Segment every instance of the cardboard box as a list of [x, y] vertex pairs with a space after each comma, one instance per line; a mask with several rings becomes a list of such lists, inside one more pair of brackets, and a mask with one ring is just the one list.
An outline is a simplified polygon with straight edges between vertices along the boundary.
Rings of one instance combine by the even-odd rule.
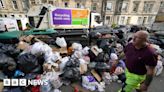
[[3, 88], [4, 88], [3, 84], [4, 83], [0, 81], [0, 92], [3, 92]]
[[20, 37], [20, 39], [18, 40], [22, 41], [31, 42], [32, 38], [34, 38], [34, 36], [32, 35], [28, 35], [30, 36], [24, 36]]
[[52, 47], [53, 52], [58, 52], [62, 54], [67, 54], [67, 47], [62, 48]]
[[91, 70], [92, 75], [95, 77], [98, 82], [101, 82], [102, 79], [101, 78], [97, 72], [93, 69], [94, 70]]
[[20, 41], [17, 46], [18, 49], [24, 50], [28, 48], [29, 47], [31, 46], [27, 43], [22, 41]]
[[81, 64], [80, 67], [80, 74], [83, 74], [87, 72], [87, 64]]

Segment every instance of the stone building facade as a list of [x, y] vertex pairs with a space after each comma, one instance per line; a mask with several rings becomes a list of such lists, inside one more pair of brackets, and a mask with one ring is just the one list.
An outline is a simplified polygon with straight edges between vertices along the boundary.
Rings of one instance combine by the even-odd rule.
[[120, 25], [143, 25], [149, 27], [151, 27], [154, 22], [160, 6], [161, 0], [107, 0], [105, 20], [105, 24], [110, 25], [114, 23]]
[[0, 17], [17, 17], [15, 18], [20, 17], [22, 18], [27, 16], [26, 15], [26, 14], [29, 8], [29, 5], [28, 0], [0, 0]]

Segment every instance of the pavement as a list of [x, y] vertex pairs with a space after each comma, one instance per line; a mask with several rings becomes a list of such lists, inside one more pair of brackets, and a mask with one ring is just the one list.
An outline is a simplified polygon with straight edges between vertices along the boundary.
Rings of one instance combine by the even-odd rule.
[[[147, 92], [164, 92], [164, 70], [161, 75], [154, 77], [154, 78], [150, 86], [151, 87], [149, 87]], [[112, 83], [106, 86], [105, 92], [116, 92], [121, 88], [121, 84], [116, 82], [112, 82]], [[70, 86], [64, 86], [61, 88], [62, 92], [74, 92], [74, 88], [69, 85]], [[86, 92], [91, 92], [89, 91], [83, 91]], [[98, 91], [94, 91], [92, 92], [96, 92]], [[133, 92], [135, 92], [134, 90]]]

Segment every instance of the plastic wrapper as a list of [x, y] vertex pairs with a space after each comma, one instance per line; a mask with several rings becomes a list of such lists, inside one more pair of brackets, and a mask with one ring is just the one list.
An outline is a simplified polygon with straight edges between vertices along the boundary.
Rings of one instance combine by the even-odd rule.
[[61, 37], [57, 37], [56, 40], [56, 44], [61, 47], [67, 47], [67, 44], [64, 38], [64, 37], [59, 38]]
[[57, 89], [61, 87], [63, 83], [61, 81], [57, 73], [55, 72], [47, 72], [47, 73], [41, 76], [42, 81], [43, 80], [46, 80], [48, 83], [48, 85], [43, 85], [40, 87], [41, 91], [42, 92], [50, 92], [55, 89]]
[[110, 58], [113, 62], [114, 61], [118, 60], [118, 58], [117, 54], [113, 53], [110, 54]]
[[106, 85], [110, 84], [111, 81], [112, 83], [112, 78], [110, 74], [111, 73], [105, 72], [104, 71], [102, 78], [104, 80], [105, 84], [108, 84]]
[[47, 63], [52, 63], [56, 62], [56, 61], [61, 59], [60, 53], [56, 52], [48, 52], [50, 53], [46, 53], [44, 57], [44, 58]]
[[43, 54], [44, 54], [52, 52], [52, 48], [46, 44], [42, 42], [37, 42], [35, 43], [31, 46], [30, 51], [33, 55], [35, 55], [40, 54], [38, 55]]
[[69, 57], [65, 57], [60, 60], [61, 62], [59, 65], [61, 73], [65, 67], [67, 62], [69, 61]]
[[80, 51], [75, 51], [72, 55], [73, 58], [78, 58], [79, 59], [83, 57], [82, 52]]
[[90, 48], [86, 46], [86, 47], [83, 48], [81, 52], [82, 52], [83, 55], [88, 55], [89, 53]]
[[83, 58], [86, 62], [88, 65], [90, 62], [90, 57], [88, 56], [83, 56]]
[[82, 76], [82, 86], [87, 89], [93, 91], [95, 91], [97, 87], [97, 83], [93, 76]]
[[155, 75], [158, 76], [162, 73], [163, 69], [163, 66], [162, 61], [157, 61], [157, 64], [155, 68]]
[[72, 46], [73, 50], [82, 50], [82, 45], [79, 43], [73, 43]]

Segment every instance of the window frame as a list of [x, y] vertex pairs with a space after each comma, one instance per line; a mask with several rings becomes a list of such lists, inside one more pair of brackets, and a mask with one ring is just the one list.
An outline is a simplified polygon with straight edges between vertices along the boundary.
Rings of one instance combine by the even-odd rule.
[[37, 4], [36, 3], [36, 1], [34, 0], [30, 0], [30, 3], [33, 5]]
[[97, 3], [93, 3], [92, 8], [92, 10], [96, 11], [97, 10], [96, 6], [97, 8]]
[[[143, 24], [143, 19], [140, 15], [140, 18], [139, 16], [137, 22], [139, 25]], [[141, 24], [141, 22], [142, 22], [142, 23]]]
[[106, 24], [110, 24], [111, 20], [111, 16], [106, 16], [105, 19]]
[[[133, 5], [132, 12], [133, 12], [137, 13], [139, 8], [140, 2], [141, 1], [133, 1]], [[136, 10], [133, 9], [136, 7]], [[135, 7], [133, 6], [136, 5]]]
[[125, 16], [121, 16], [121, 20], [120, 21], [121, 25], [124, 25], [125, 21]]
[[[127, 12], [128, 8], [128, 2], [123, 2], [122, 5], [121, 11], [123, 12]], [[125, 7], [125, 11], [123, 8], [124, 3], [126, 5]]]
[[164, 1], [161, 1], [160, 3], [160, 7], [163, 8], [164, 8]]
[[[106, 11], [113, 11], [113, 3], [111, 2], [107, 2], [106, 7]], [[108, 4], [110, 3], [111, 4], [110, 7], [110, 9], [108, 9]]]
[[143, 12], [146, 13], [152, 13], [153, 12], [154, 2], [152, 1], [145, 1], [144, 3]]
[[[68, 2], [64, 2], [64, 7], [68, 8], [69, 6]], [[66, 5], [67, 3], [67, 7]]]
[[[18, 10], [18, 5], [17, 0], [12, 0], [13, 9], [16, 10]], [[15, 3], [14, 4], [14, 2], [15, 2]], [[15, 6], [16, 6], [16, 7], [15, 8]]]
[[81, 8], [81, 5], [78, 1], [76, 4], [76, 8]]
[[54, 5], [54, 1], [50, 0], [48, 2], [48, 4]]
[[0, 0], [0, 6], [1, 4], [0, 9], [1, 9], [5, 8], [5, 4], [3, 0]]

